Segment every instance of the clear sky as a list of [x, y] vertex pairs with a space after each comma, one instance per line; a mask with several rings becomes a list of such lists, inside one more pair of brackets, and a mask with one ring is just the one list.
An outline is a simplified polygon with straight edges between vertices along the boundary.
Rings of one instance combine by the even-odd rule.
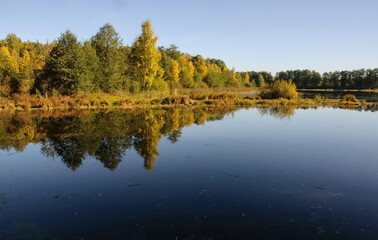
[[16, 33], [21, 39], [42, 42], [54, 40], [68, 28], [82, 40], [87, 39], [96, 33], [101, 26], [108, 22], [114, 26], [122, 38], [125, 45], [130, 45], [140, 33], [140, 23], [149, 18], [159, 39], [158, 45], [167, 46], [173, 43], [182, 51], [195, 55], [199, 54], [205, 57], [223, 59], [228, 66], [240, 71], [255, 70], [255, 71], [266, 70], [272, 72], [293, 69], [311, 69], [319, 71], [349, 70], [361, 68], [378, 68], [378, 0], [230, 0], [226, 1], [216, 0], [66, 0], [62, 1], [52, 0], [15, 0], [9, 1], [1, 0], [0, 29], [0, 39], [5, 38], [8, 33]]

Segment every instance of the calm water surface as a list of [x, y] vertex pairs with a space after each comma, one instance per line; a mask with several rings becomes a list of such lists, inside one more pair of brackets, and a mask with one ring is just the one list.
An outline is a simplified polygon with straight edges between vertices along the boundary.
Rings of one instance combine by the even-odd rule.
[[195, 109], [145, 110], [125, 112], [38, 113], [9, 115], [3, 114], [0, 119], [0, 212], [0, 239], [254, 239], [378, 239], [378, 112], [345, 110], [331, 108], [305, 109], [282, 108], [278, 109], [244, 109], [240, 110], [222, 109]]

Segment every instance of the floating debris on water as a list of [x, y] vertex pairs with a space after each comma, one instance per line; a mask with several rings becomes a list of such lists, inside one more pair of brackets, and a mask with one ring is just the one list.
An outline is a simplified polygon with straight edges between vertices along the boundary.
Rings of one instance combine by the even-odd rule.
[[203, 189], [205, 190], [202, 190], [198, 193], [201, 194], [205, 192], [207, 192], [207, 189]]
[[325, 188], [323, 187], [317, 186], [312, 187], [319, 190], [325, 190]]
[[228, 175], [229, 177], [236, 178], [240, 178], [240, 176], [236, 175], [230, 175], [232, 174]]
[[340, 193], [333, 193], [329, 192], [329, 195], [336, 197], [341, 196], [343, 196], [343, 194], [339, 192]]
[[317, 204], [311, 204], [310, 208], [311, 207], [312, 208], [316, 208], [320, 209], [323, 207], [321, 205], [316, 203]]

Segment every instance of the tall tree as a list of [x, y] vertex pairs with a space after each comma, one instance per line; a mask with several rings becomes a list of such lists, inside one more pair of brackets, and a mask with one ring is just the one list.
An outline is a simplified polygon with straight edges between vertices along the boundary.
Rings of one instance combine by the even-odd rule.
[[120, 59], [119, 49], [122, 43], [118, 33], [116, 31], [113, 26], [108, 23], [101, 27], [96, 35], [91, 38], [91, 44], [96, 51], [97, 55], [99, 59], [99, 65], [100, 69], [98, 79], [100, 87], [104, 92], [111, 93], [121, 89], [124, 81], [123, 77], [123, 73], [121, 67], [122, 63], [122, 59]]
[[100, 85], [98, 77], [99, 75], [99, 68], [100, 64], [95, 49], [91, 45], [88, 41], [83, 43], [85, 44], [79, 49], [77, 62], [78, 80], [78, 92], [94, 92], [100, 89]]
[[161, 58], [161, 54], [156, 47], [156, 43], [158, 38], [154, 36], [154, 33], [152, 29], [151, 22], [147, 19], [142, 25], [142, 31], [141, 35], [137, 38], [133, 45], [131, 50], [130, 63], [132, 66], [132, 75], [135, 81], [139, 82], [142, 90], [147, 90], [151, 87], [154, 80], [158, 74], [162, 72], [159, 62]]
[[16, 75], [18, 71], [15, 59], [13, 57], [10, 53], [10, 52], [7, 46], [4, 46], [0, 47], [0, 96], [9, 96], [11, 93], [11, 86], [12, 78]]
[[52, 91], [65, 95], [72, 94], [76, 93], [78, 84], [78, 77], [77, 66], [78, 52], [80, 48], [80, 44], [78, 43], [77, 38], [74, 34], [68, 30], [60, 36], [55, 47], [51, 51], [45, 67], [46, 77], [48, 77], [49, 87]]
[[244, 84], [246, 83], [250, 83], [250, 77], [248, 73], [244, 73], [243, 75], [243, 79], [242, 80]]

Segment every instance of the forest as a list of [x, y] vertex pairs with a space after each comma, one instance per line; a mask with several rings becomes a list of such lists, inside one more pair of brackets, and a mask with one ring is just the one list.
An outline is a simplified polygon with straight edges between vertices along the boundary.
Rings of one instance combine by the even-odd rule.
[[272, 83], [277, 80], [291, 81], [300, 89], [373, 89], [378, 88], [378, 69], [327, 72], [323, 74], [312, 70], [293, 70], [278, 72], [274, 77], [271, 73], [264, 71], [236, 72], [235, 69], [229, 69], [223, 61], [218, 59], [205, 58], [200, 55], [193, 56], [182, 52], [174, 45], [167, 47], [157, 47], [157, 38], [153, 31], [151, 22], [148, 20], [142, 23], [142, 32], [131, 46], [123, 45], [122, 40], [113, 26], [108, 23], [101, 27], [97, 33], [88, 40], [79, 41], [77, 36], [68, 30], [62, 34], [57, 40], [50, 43], [24, 42], [14, 34], [8, 34], [5, 40], [0, 40], [0, 97], [10, 97], [16, 94], [34, 94], [41, 96], [54, 96], [99, 93], [117, 94], [128, 93], [133, 94], [153, 90], [171, 93], [176, 89], [185, 88], [241, 88], [260, 87], [267, 83]]

